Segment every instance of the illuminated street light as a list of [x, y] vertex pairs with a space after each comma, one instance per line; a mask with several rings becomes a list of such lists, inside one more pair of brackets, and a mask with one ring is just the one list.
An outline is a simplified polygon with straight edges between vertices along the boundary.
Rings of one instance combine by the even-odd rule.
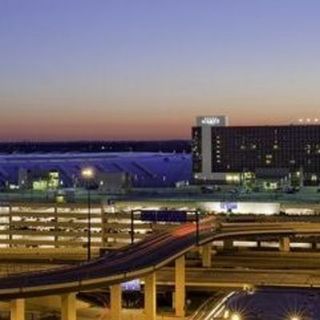
[[94, 177], [95, 173], [94, 174], [94, 169], [90, 167], [86, 168], [83, 168], [81, 172], [81, 176], [85, 179], [92, 179]]
[[290, 320], [301, 320], [299, 316], [292, 316], [291, 315]]
[[241, 315], [238, 313], [233, 313], [230, 318], [230, 320], [242, 320]]
[[88, 227], [87, 234], [87, 261], [91, 260], [91, 201], [90, 184], [94, 178], [95, 176], [95, 172], [93, 168], [89, 167], [82, 169], [81, 174], [82, 178], [84, 179], [86, 183], [86, 187], [88, 194], [87, 198], [88, 208], [88, 224], [87, 229]]

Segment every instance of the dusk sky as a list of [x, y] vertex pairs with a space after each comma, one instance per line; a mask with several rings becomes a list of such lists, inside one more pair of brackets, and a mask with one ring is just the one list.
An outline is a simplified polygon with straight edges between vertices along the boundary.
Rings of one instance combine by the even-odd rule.
[[320, 0], [151, 0], [0, 0], [0, 141], [30, 140], [131, 139], [159, 139], [190, 138], [190, 127], [194, 124], [196, 115], [227, 114], [232, 125], [253, 124], [275, 124], [290, 123], [301, 117], [320, 117]]

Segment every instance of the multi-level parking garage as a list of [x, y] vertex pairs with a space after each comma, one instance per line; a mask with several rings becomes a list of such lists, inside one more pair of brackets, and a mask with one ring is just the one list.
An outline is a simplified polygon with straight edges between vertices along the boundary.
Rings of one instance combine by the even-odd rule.
[[[50, 259], [50, 255], [59, 260], [81, 260], [86, 258], [86, 250], [88, 243], [88, 208], [86, 203], [66, 203], [62, 204], [56, 203], [2, 202], [0, 206], [0, 257], [5, 258], [7, 253], [10, 258], [17, 256], [22, 259], [27, 258], [30, 252], [37, 253], [34, 258]], [[118, 201], [110, 205], [106, 202], [92, 204], [90, 208], [90, 233], [91, 247], [94, 254], [98, 254], [99, 247], [118, 248], [128, 244], [142, 239], [147, 235], [167, 229], [180, 223], [178, 222], [147, 221], [141, 218], [141, 212], [152, 211], [169, 212], [176, 211], [187, 212], [189, 221], [195, 221], [195, 213], [225, 216], [229, 219], [238, 223], [245, 222], [258, 222], [267, 219], [271, 222], [284, 218], [291, 222], [303, 221], [305, 215], [283, 216], [279, 215], [279, 210], [286, 210], [287, 206], [281, 206], [277, 203], [240, 203], [247, 213], [241, 211], [239, 215], [227, 215], [224, 206], [216, 202], [170, 202], [170, 208], [165, 207], [169, 203], [158, 201]], [[258, 244], [249, 238], [243, 243], [234, 242], [234, 245], [247, 246], [254, 246]], [[308, 221], [319, 222], [319, 215], [308, 216]], [[298, 248], [304, 243], [298, 239], [296, 244], [291, 244]], [[260, 245], [264, 245], [264, 239], [260, 238]], [[305, 248], [309, 248], [312, 244], [308, 244]], [[45, 255], [39, 256], [40, 251]], [[216, 243], [217, 247], [222, 244]], [[272, 244], [265, 244], [270, 247]], [[254, 208], [257, 212], [253, 213]]]
[[[14, 203], [0, 204], [0, 256], [8, 252], [11, 256], [15, 252], [19, 253], [20, 258], [27, 258], [25, 255], [29, 249], [34, 252], [38, 249], [61, 249], [54, 251], [61, 254], [65, 253], [69, 261], [71, 254], [71, 259], [78, 260], [82, 258], [88, 243], [88, 207], [84, 204]], [[177, 223], [153, 223], [141, 220], [141, 214], [142, 206], [129, 206], [124, 204], [121, 209], [116, 206], [102, 203], [103, 204], [92, 204], [90, 211], [90, 245], [94, 253], [97, 254], [100, 247], [121, 247], [131, 242], [133, 237], [134, 242], [144, 238], [148, 234], [166, 229], [171, 225], [175, 225]], [[54, 255], [54, 252], [49, 250], [46, 257], [50, 256], [50, 253]], [[191, 208], [189, 211], [190, 215], [195, 215]], [[63, 261], [63, 255], [59, 256]], [[53, 256], [52, 260], [58, 256]], [[22, 247], [25, 251], [21, 251]], [[43, 253], [47, 252], [42, 250]]]

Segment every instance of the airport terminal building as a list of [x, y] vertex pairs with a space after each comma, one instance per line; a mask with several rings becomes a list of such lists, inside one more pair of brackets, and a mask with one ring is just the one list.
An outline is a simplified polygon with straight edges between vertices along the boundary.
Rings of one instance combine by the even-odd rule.
[[134, 153], [123, 152], [121, 153], [72, 153], [18, 154], [0, 154], [0, 191], [15, 190], [27, 190], [42, 191], [59, 189], [64, 188], [81, 188], [87, 184], [82, 175], [83, 170], [89, 168], [94, 172], [91, 183], [96, 185], [101, 192], [117, 192], [126, 190], [132, 188], [158, 188], [175, 187], [178, 183], [187, 182], [191, 180], [191, 157], [187, 154], [163, 153]]
[[310, 120], [293, 125], [263, 126], [229, 126], [227, 117], [223, 116], [197, 117], [197, 125], [192, 128], [192, 143], [193, 177], [196, 183], [235, 184], [253, 185], [257, 183], [271, 189], [286, 186], [318, 186], [320, 181], [320, 126], [317, 119], [313, 122]]

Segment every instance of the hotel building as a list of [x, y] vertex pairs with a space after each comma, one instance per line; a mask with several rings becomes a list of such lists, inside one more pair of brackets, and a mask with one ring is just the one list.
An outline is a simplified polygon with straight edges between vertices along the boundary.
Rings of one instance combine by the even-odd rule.
[[276, 188], [282, 186], [318, 186], [320, 181], [320, 127], [317, 120], [292, 125], [238, 126], [229, 126], [227, 116], [205, 116], [197, 118], [197, 125], [192, 128], [192, 144], [193, 178], [196, 183], [233, 184], [251, 184], [259, 182], [266, 188]]

